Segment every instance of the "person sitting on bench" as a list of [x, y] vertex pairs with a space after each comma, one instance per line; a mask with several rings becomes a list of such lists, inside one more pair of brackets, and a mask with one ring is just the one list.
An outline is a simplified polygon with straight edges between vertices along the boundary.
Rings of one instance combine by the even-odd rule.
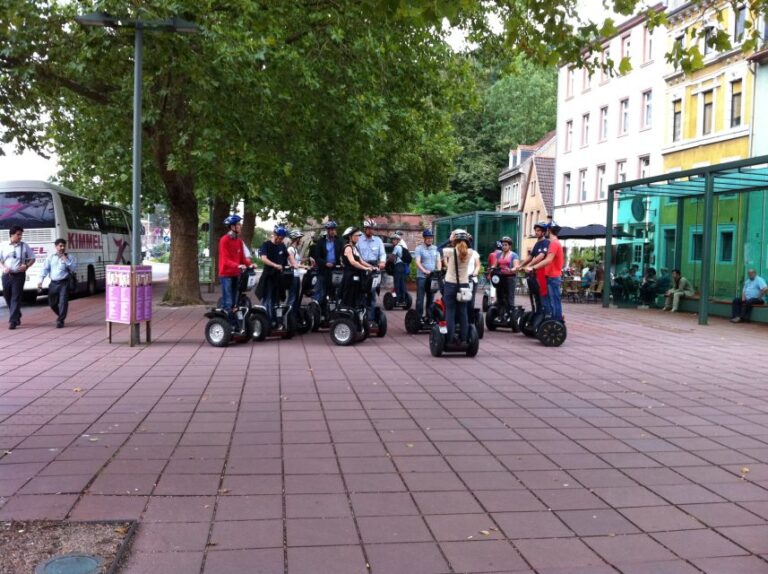
[[690, 283], [686, 278], [682, 277], [679, 269], [674, 269], [672, 272], [672, 286], [665, 294], [665, 304], [664, 311], [678, 312], [679, 302], [682, 297], [690, 297], [694, 295], [694, 290]]
[[741, 296], [733, 299], [732, 305], [731, 322], [736, 323], [749, 320], [750, 315], [753, 305], [759, 304], [763, 304], [765, 296], [768, 292], [768, 285], [762, 277], [756, 275], [756, 269], [749, 268], [742, 291]]
[[649, 267], [646, 272], [646, 274], [639, 289], [639, 295], [641, 303], [638, 308], [646, 309], [653, 305], [657, 294], [657, 274], [655, 268]]

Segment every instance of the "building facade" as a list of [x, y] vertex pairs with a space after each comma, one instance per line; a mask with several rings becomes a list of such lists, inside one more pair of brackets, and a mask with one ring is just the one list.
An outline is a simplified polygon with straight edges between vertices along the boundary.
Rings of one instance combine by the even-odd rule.
[[555, 161], [553, 157], [535, 155], [531, 160], [521, 207], [522, 240], [519, 252], [521, 256], [527, 255], [536, 242], [533, 227], [537, 222], [546, 221], [553, 211], [554, 195]]
[[614, 61], [616, 68], [624, 56], [630, 58], [632, 70], [623, 75], [597, 71], [591, 75], [585, 70], [565, 66], [560, 68], [558, 76], [557, 148], [554, 205], [554, 218], [560, 225], [577, 227], [606, 221], [607, 188], [610, 183], [658, 174], [662, 168], [661, 146], [664, 129], [663, 101], [666, 87], [664, 80], [666, 44], [666, 33], [663, 28], [649, 29], [643, 15], [633, 18], [620, 25], [616, 34], [605, 40], [601, 61]]
[[509, 165], [500, 174], [498, 179], [501, 189], [500, 202], [497, 207], [497, 211], [520, 211], [527, 184], [527, 178], [532, 158], [536, 155], [554, 158], [556, 151], [554, 144], [556, 131], [554, 129], [533, 145], [521, 145], [509, 152]]

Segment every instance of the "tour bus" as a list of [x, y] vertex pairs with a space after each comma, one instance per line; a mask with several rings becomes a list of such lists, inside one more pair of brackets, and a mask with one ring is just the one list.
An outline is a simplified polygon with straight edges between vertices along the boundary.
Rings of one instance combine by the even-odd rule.
[[[57, 238], [67, 239], [67, 251], [77, 259], [78, 292], [92, 294], [105, 287], [105, 266], [113, 264], [131, 264], [130, 214], [118, 207], [86, 201], [64, 187], [41, 181], [0, 181], [0, 242], [6, 243], [9, 239], [8, 229], [15, 224], [24, 228], [23, 240], [35, 253], [36, 263], [27, 271], [23, 299], [28, 302], [34, 301], [38, 294], [37, 286], [45, 259], [55, 251], [54, 242]], [[43, 290], [47, 289], [49, 278], [43, 282]]]

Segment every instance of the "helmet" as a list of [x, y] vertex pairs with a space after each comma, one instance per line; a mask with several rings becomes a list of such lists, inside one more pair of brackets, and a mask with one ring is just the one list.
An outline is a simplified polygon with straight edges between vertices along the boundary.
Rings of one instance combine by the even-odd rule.
[[285, 237], [289, 234], [288, 233], [287, 229], [282, 226], [278, 225], [274, 227], [273, 233], [278, 236], [281, 237]]
[[501, 240], [497, 240], [495, 244], [496, 248], [500, 250], [502, 247], [502, 242]]
[[301, 238], [305, 235], [299, 230], [292, 230], [289, 235], [290, 239], [294, 240], [297, 239]]
[[233, 214], [229, 216], [223, 221], [223, 225], [229, 226], [234, 225], [239, 223], [243, 220], [242, 219], [239, 215]]
[[346, 238], [358, 231], [359, 231], [359, 228], [353, 226], [347, 227], [342, 235], [343, 238]]
[[560, 226], [553, 221], [548, 226], [550, 232], [554, 234], [554, 235], [558, 235], [559, 234], [561, 230], [561, 226]]
[[399, 240], [401, 239], [401, 236], [396, 233], [394, 233], [389, 236], [390, 241]]
[[425, 238], [430, 237], [434, 237], [434, 236], [433, 232], [429, 229], [425, 229], [422, 234], [423, 237]]
[[550, 225], [548, 222], [544, 221], [539, 221], [541, 222], [537, 222], [534, 226], [534, 229], [538, 228], [544, 230], [542, 231], [546, 231], [549, 227]]
[[397, 230], [396, 232], [395, 230], [395, 235], [402, 237], [404, 234], [405, 233], [401, 230]]
[[363, 223], [363, 227], [366, 228], [375, 228], [376, 224], [375, 220], [368, 218], [370, 219], [366, 219]]
[[507, 243], [511, 245], [512, 245], [513, 242], [510, 236], [505, 236], [500, 239], [501, 244], [502, 243]]
[[337, 227], [337, 223], [331, 219], [324, 224], [325, 229], [334, 229]]
[[469, 241], [471, 237], [467, 231], [463, 229], [458, 229], [453, 231], [454, 240], [458, 242], [458, 241], [462, 241], [467, 242]]

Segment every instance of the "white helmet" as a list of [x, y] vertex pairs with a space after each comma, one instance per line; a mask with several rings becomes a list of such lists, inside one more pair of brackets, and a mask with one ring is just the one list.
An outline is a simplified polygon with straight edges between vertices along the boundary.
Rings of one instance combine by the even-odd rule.
[[292, 230], [289, 235], [289, 236], [291, 240], [295, 240], [303, 237], [305, 235], [299, 230]]
[[348, 237], [360, 229], [356, 228], [358, 227], [351, 226], [347, 228], [346, 228], [343, 234], [342, 235], [343, 239]]
[[369, 219], [364, 220], [363, 225], [364, 228], [375, 228], [377, 225], [374, 219], [369, 218]]

